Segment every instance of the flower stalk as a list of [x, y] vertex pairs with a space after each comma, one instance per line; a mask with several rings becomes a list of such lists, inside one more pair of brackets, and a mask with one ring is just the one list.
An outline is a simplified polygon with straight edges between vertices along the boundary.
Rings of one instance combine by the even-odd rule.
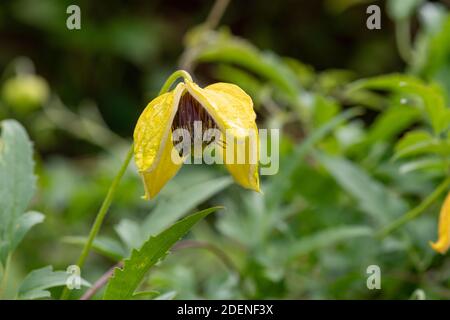
[[[112, 202], [114, 195], [121, 180], [128, 166], [133, 155], [133, 144], [129, 150], [123, 163], [112, 183], [104, 200], [98, 212], [95, 220], [92, 226], [87, 240], [83, 248], [80, 256], [77, 262], [77, 266], [81, 269], [83, 267], [86, 260], [92, 247], [93, 242], [95, 239], [103, 223], [105, 217]], [[67, 287], [65, 287], [61, 296], [61, 300], [68, 299], [70, 292]]]
[[158, 95], [158, 96], [163, 94], [169, 91], [171, 87], [179, 78], [183, 78], [186, 81], [192, 81], [192, 78], [189, 73], [184, 70], [177, 70], [168, 77], [166, 81], [163, 85]]
[[[113, 181], [103, 202], [98, 212], [89, 234], [88, 239], [85, 244], [76, 265], [81, 269], [83, 267], [91, 249], [94, 241], [101, 228], [102, 224], [111, 204], [118, 186], [133, 156], [134, 145], [133, 143], [130, 147], [126, 157]], [[180, 78], [186, 79], [192, 81], [191, 77], [185, 70], [178, 70], [171, 74], [166, 81], [158, 94], [160, 95], [168, 91], [174, 82]], [[69, 298], [70, 293], [69, 289], [65, 287], [60, 298], [62, 300]]]
[[421, 214], [435, 202], [441, 195], [447, 191], [450, 184], [450, 177], [447, 177], [434, 191], [417, 206], [409, 211], [407, 213], [380, 230], [376, 235], [379, 238], [383, 238], [403, 225], [419, 216]]

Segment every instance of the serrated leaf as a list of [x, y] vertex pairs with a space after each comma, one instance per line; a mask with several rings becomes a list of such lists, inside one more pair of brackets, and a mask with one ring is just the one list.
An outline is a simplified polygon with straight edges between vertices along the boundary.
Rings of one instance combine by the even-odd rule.
[[[34, 164], [32, 157], [33, 153], [32, 145], [24, 128], [16, 120], [5, 120], [0, 123], [1, 130], [0, 145], [0, 241], [1, 245], [0, 252], [0, 263], [4, 263], [7, 255], [15, 248], [24, 235], [25, 228], [16, 228], [19, 223], [24, 225], [25, 221], [19, 220], [25, 211], [35, 191], [36, 178], [33, 172]], [[19, 231], [19, 235], [14, 234]]]
[[130, 258], [124, 261], [124, 265], [122, 269], [117, 268], [114, 273], [113, 277], [109, 281], [104, 295], [104, 299], [114, 300], [119, 299], [128, 299], [132, 298], [135, 291], [138, 287], [148, 270], [167, 254], [167, 251], [195, 225], [199, 221], [221, 207], [213, 207], [193, 214], [174, 224], [174, 225], [157, 235], [148, 239], [139, 250], [133, 250]]
[[[65, 271], [53, 271], [53, 266], [47, 266], [40, 269], [35, 270], [29, 273], [23, 281], [20, 286], [18, 293], [18, 299], [24, 299], [29, 300], [34, 299], [47, 298], [51, 297], [50, 291], [46, 290], [55, 287], [62, 286], [66, 285], [67, 280], [70, 274]], [[91, 285], [86, 281], [81, 278], [81, 285], [89, 287]]]

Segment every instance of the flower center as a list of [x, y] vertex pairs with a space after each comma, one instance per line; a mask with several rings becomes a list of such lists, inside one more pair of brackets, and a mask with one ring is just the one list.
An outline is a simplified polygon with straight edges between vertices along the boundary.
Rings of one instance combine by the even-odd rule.
[[201, 122], [202, 137], [207, 129], [217, 129], [218, 127], [213, 119], [198, 101], [187, 92], [183, 94], [180, 100], [177, 112], [175, 115], [172, 125], [172, 131], [175, 131], [177, 129], [183, 129], [187, 130], [192, 138], [194, 135], [194, 122]]

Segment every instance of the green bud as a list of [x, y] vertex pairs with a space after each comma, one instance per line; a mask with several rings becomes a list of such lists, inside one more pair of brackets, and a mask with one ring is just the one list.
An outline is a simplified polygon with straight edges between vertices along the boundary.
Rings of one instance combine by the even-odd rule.
[[5, 102], [12, 108], [18, 112], [26, 113], [35, 109], [45, 103], [49, 95], [49, 88], [45, 79], [39, 76], [32, 74], [21, 75], [7, 80], [4, 84], [2, 90], [2, 96]]

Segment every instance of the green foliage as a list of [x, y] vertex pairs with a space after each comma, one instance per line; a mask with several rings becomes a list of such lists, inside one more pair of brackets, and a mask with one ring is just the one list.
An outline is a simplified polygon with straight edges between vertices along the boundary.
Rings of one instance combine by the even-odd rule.
[[32, 157], [33, 151], [31, 143], [23, 127], [17, 122], [13, 120], [5, 120], [0, 123], [1, 132], [0, 145], [0, 239], [0, 264], [5, 265], [7, 258], [18, 245], [26, 234], [34, 225], [42, 222], [44, 217], [41, 213], [35, 212], [24, 213], [36, 189], [36, 178], [33, 171], [34, 165]]
[[390, 141], [395, 138], [405, 130], [420, 119], [420, 111], [408, 105], [393, 105], [380, 114], [374, 122], [368, 131], [363, 143], [370, 144], [386, 141]]
[[179, 181], [179, 190], [160, 199], [152, 211], [142, 223], [141, 228], [141, 233], [146, 237], [157, 234], [172, 224], [184, 215], [197, 206], [217, 193], [223, 190], [232, 184], [232, 177], [226, 176], [199, 182], [197, 183], [193, 183], [192, 179], [181, 181]]
[[295, 75], [285, 64], [279, 57], [272, 53], [268, 52], [261, 53], [259, 50], [246, 41], [232, 36], [225, 30], [217, 33], [207, 30], [200, 29], [194, 31], [195, 33], [188, 35], [188, 46], [193, 47], [199, 47], [200, 49], [196, 55], [190, 58], [198, 62], [224, 62], [238, 65], [251, 71], [270, 81], [291, 98], [295, 99], [300, 88]]
[[450, 98], [450, 82], [448, 77], [450, 68], [449, 54], [450, 52], [450, 41], [448, 35], [450, 28], [450, 17], [446, 9], [438, 3], [428, 3], [421, 8], [420, 16], [423, 27], [420, 31], [416, 41], [416, 50], [412, 66], [414, 73], [419, 75], [429, 81], [434, 81], [440, 84], [445, 91], [447, 102]]
[[209, 214], [218, 209], [218, 207], [214, 207], [194, 214], [180, 221], [158, 235], [150, 237], [142, 246], [139, 250], [133, 250], [129, 259], [125, 260], [123, 269], [116, 269], [113, 276], [109, 282], [103, 299], [131, 299], [136, 289], [137, 289], [145, 274], [150, 268], [167, 254], [167, 252], [173, 245], [177, 241], [187, 233], [197, 222], [205, 217]]
[[[40, 269], [35, 270], [28, 274], [26, 278], [22, 282], [18, 291], [18, 298], [21, 299], [29, 300], [45, 298], [50, 298], [51, 295], [48, 289], [60, 286], [65, 286], [67, 281], [70, 274], [64, 271], [53, 271], [53, 268], [51, 266], [47, 266]], [[80, 281], [80, 285], [85, 286], [91, 286], [88, 282], [82, 279]]]
[[[288, 252], [285, 253], [287, 259], [292, 260], [301, 256], [306, 255], [312, 252], [326, 248], [330, 246], [336, 245], [344, 241], [350, 241], [355, 238], [364, 237], [369, 237], [373, 236], [373, 231], [371, 228], [364, 226], [346, 226], [344, 227], [339, 227], [329, 228], [329, 230], [325, 230], [318, 232], [313, 235], [304, 238], [293, 244], [288, 248]], [[284, 248], [279, 248], [280, 252], [282, 252]]]
[[[145, 219], [140, 223], [130, 219], [123, 219], [115, 226], [115, 230], [121, 241], [105, 236], [96, 238], [93, 245], [93, 249], [100, 254], [112, 259], [118, 261], [125, 257], [132, 249], [140, 247], [150, 235], [155, 235], [162, 231], [188, 213], [197, 206], [217, 193], [228, 187], [232, 182], [231, 177], [217, 177], [209, 172], [205, 172], [197, 170], [180, 174], [175, 184], [170, 182], [167, 188], [156, 200], [155, 204], [150, 211]], [[86, 244], [87, 238], [83, 237], [75, 237], [65, 237], [64, 241], [71, 244], [82, 245]]]
[[356, 199], [362, 211], [370, 215], [375, 222], [379, 224], [385, 223], [390, 220], [406, 211], [407, 207], [404, 201], [388, 190], [380, 183], [374, 180], [361, 168], [349, 161], [342, 158], [335, 158], [322, 155], [319, 158], [321, 162], [347, 193]]
[[[24, 32], [34, 61], [24, 57], [16, 37], [5, 37], [0, 82], [0, 298], [43, 299], [55, 298], [69, 275], [63, 270], [75, 262], [81, 246], [86, 246], [90, 226], [130, 143], [134, 124], [143, 107], [154, 97], [169, 73], [179, 67], [187, 69], [200, 86], [220, 81], [236, 83], [252, 97], [259, 127], [280, 129], [279, 173], [261, 177], [261, 195], [238, 187], [222, 166], [184, 166], [153, 201], [142, 201], [142, 181], [132, 164], [117, 187], [111, 206], [81, 273], [93, 283], [114, 265], [126, 263], [115, 271], [107, 286], [96, 291], [92, 299], [421, 299], [444, 299], [448, 297], [449, 255], [438, 256], [428, 245], [436, 239], [439, 208], [448, 189], [450, 156], [450, 20], [446, 4], [422, 0], [386, 0], [381, 30], [375, 32], [361, 28], [367, 16], [365, 9], [374, 1], [354, 0], [270, 2], [249, 8], [246, 2], [231, 1], [219, 28], [210, 29], [207, 24], [191, 27], [202, 20], [211, 3], [179, 7], [165, 1], [131, 3], [125, 12], [118, 3], [110, 3], [107, 15], [98, 2], [83, 6], [82, 29], [70, 34], [61, 25], [68, 0], [41, 0], [38, 7], [30, 0], [0, 4], [0, 33], [7, 35]], [[375, 264], [382, 268], [382, 291], [366, 289], [366, 267]], [[204, 220], [219, 204], [228, 208]], [[78, 298], [84, 291], [73, 291], [70, 298]], [[42, 224], [24, 238], [35, 224]]]
[[[289, 65], [289, 63], [271, 52], [262, 52], [256, 48], [246, 40], [233, 36], [225, 28], [217, 32], [200, 27], [187, 34], [187, 42], [188, 48], [184, 55], [184, 64], [204, 62], [236, 65], [245, 69], [247, 73], [240, 72], [235, 77], [236, 71], [232, 69], [226, 69], [228, 75], [232, 74], [233, 80], [239, 85], [246, 87], [251, 87], [256, 96], [263, 94], [254, 91], [262, 88], [255, 84], [255, 80], [251, 80], [251, 73], [256, 74], [270, 85], [283, 102], [285, 101], [299, 109], [301, 115], [308, 116], [308, 113], [301, 99], [300, 93], [304, 91], [298, 77], [295, 71]], [[221, 71], [217, 74], [224, 73], [223, 65]]]
[[403, 94], [403, 99], [407, 99], [411, 96], [417, 96], [421, 99], [421, 103], [419, 106], [423, 108], [434, 131], [437, 134], [448, 128], [448, 124], [450, 120], [450, 112], [445, 103], [445, 99], [440, 89], [432, 85], [428, 85], [416, 78], [409, 76], [395, 74], [391, 75], [381, 76], [369, 79], [357, 81], [350, 86], [349, 91], [363, 88], [370, 89], [385, 90], [393, 92], [397, 92]]
[[[98, 236], [94, 241], [92, 247], [93, 251], [97, 252], [97, 253], [116, 261], [120, 261], [127, 254], [127, 250], [124, 248], [122, 243], [115, 239], [108, 237], [103, 236]], [[83, 246], [87, 243], [87, 237], [75, 236], [70, 236], [62, 238], [65, 243]]]

